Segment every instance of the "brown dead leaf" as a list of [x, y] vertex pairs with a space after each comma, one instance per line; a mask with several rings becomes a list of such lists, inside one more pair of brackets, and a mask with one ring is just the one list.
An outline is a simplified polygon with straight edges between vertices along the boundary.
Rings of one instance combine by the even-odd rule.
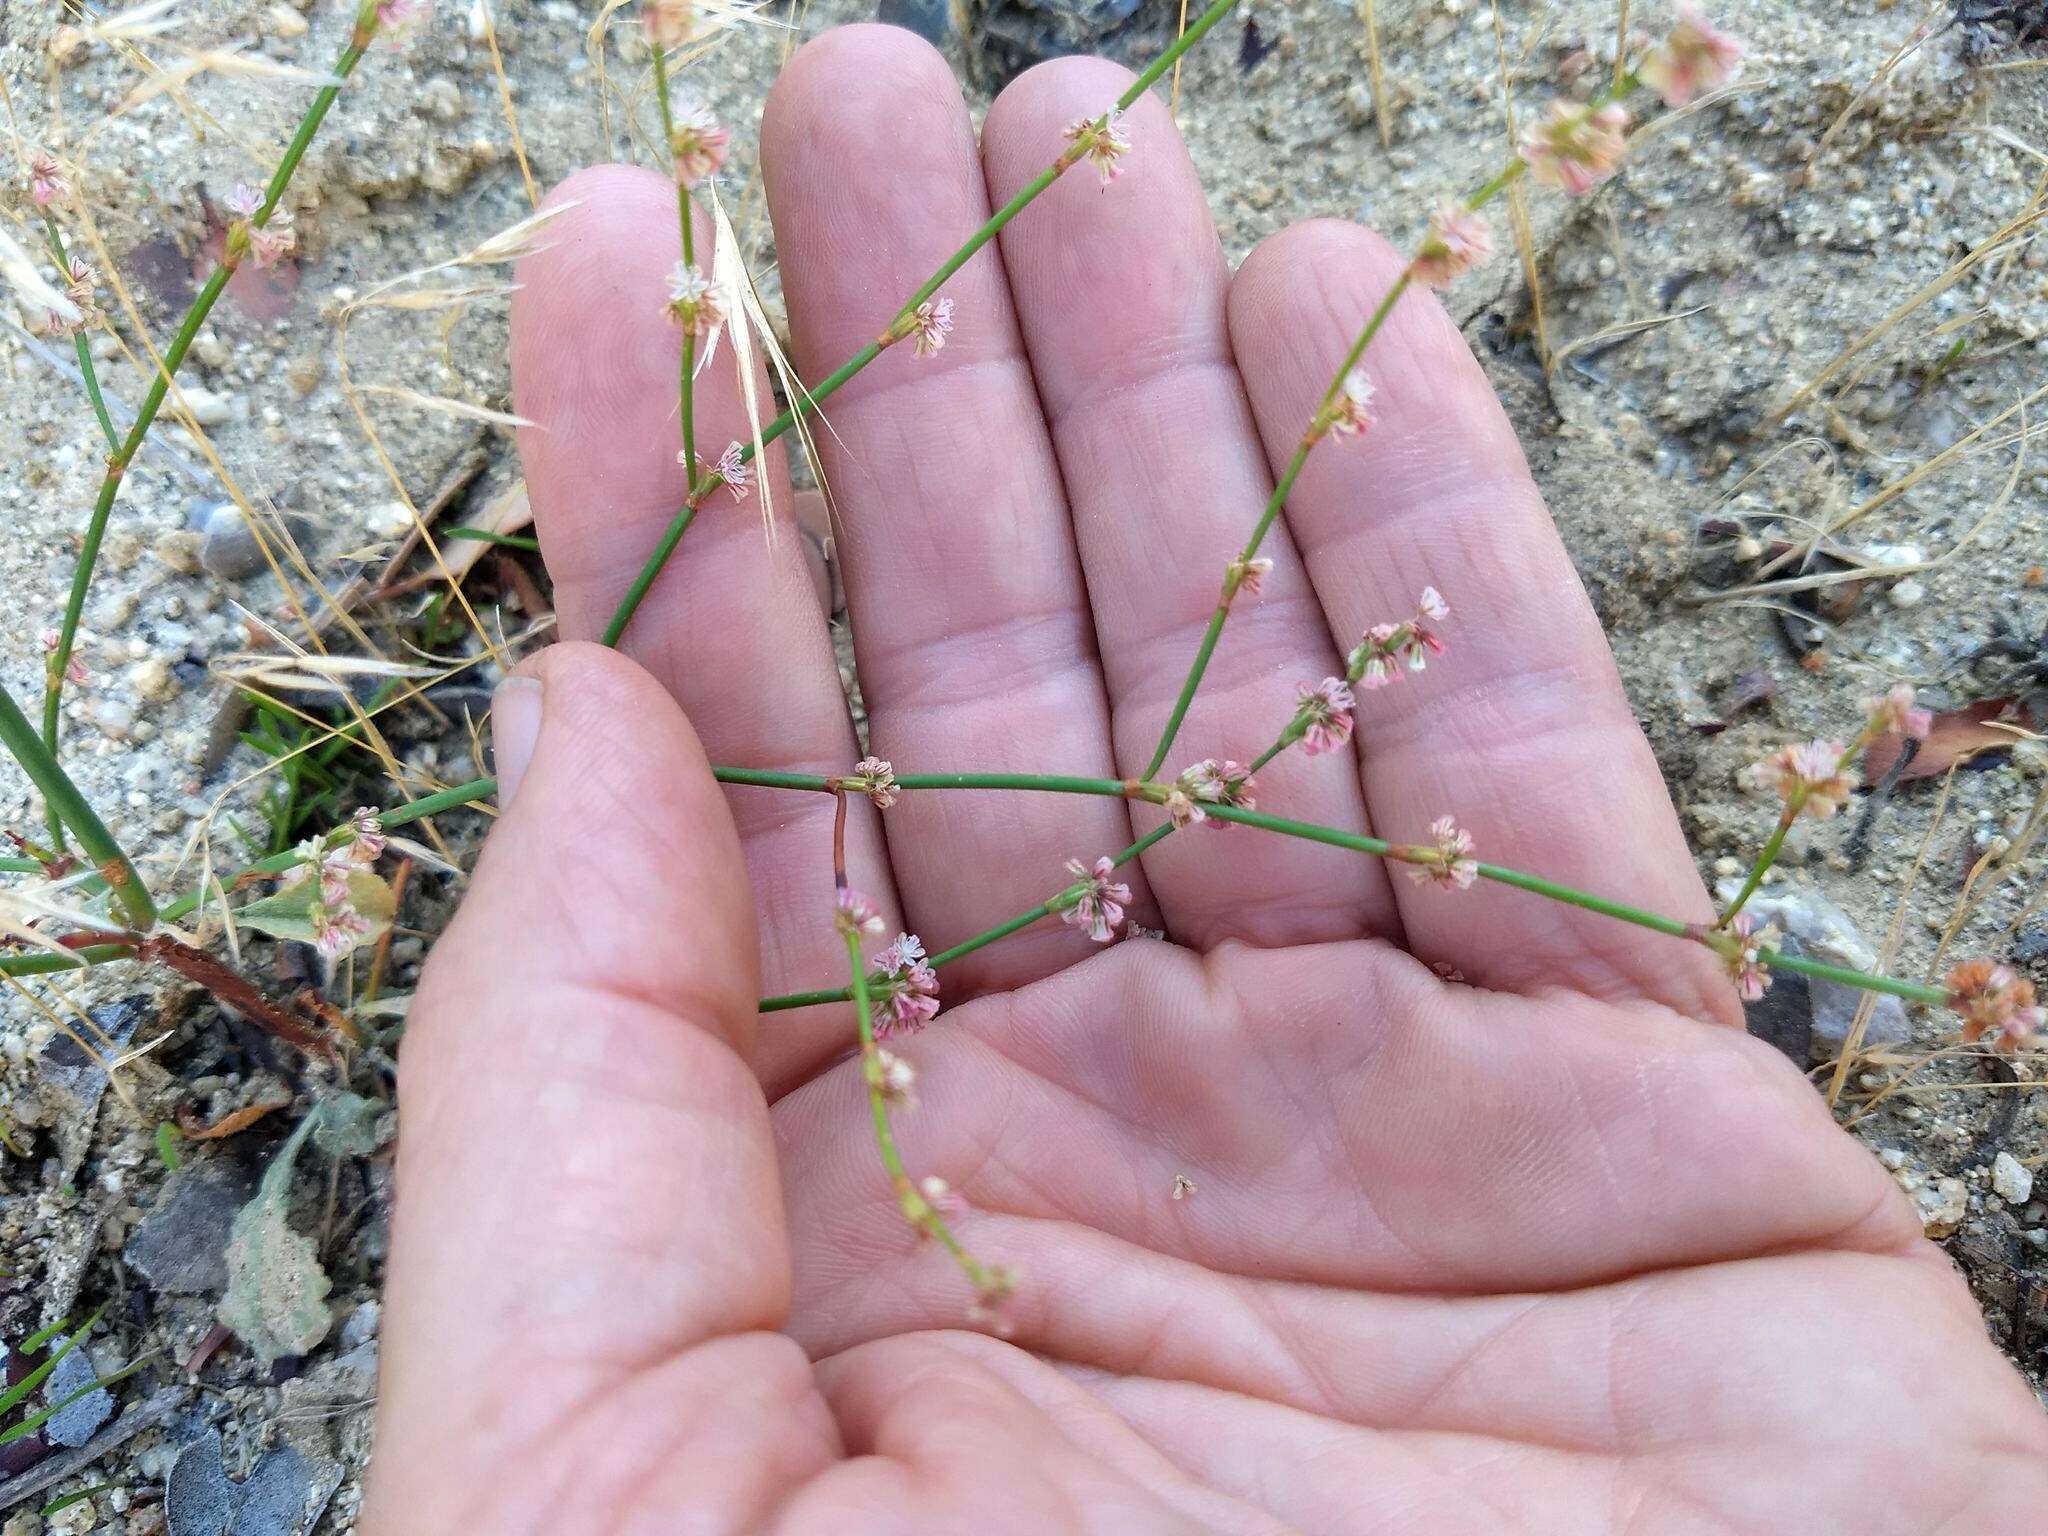
[[[2017, 732], [2039, 728], [2022, 701], [2012, 698], [1979, 700], [1959, 710], [1936, 714], [1930, 733], [1898, 776], [1899, 783], [1943, 774], [1954, 764], [1989, 750], [2013, 745]], [[1890, 732], [1872, 743], [1865, 754], [1864, 784], [1875, 785], [1889, 773], [1904, 747], [1904, 737]]]
[[286, 1104], [287, 1100], [251, 1104], [230, 1112], [211, 1125], [195, 1127], [181, 1123], [181, 1128], [190, 1140], [222, 1139], [239, 1133]]

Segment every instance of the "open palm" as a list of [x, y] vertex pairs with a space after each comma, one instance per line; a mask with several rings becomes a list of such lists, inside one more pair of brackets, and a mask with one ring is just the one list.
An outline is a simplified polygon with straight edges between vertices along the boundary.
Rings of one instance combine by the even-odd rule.
[[[1886, 1179], [1783, 1060], [1748, 1039], [1711, 956], [1502, 889], [1418, 887], [1355, 855], [1240, 829], [1179, 832], [1130, 867], [1134, 918], [1171, 936], [1101, 949], [1048, 921], [946, 969], [947, 1012], [909, 1043], [921, 1104], [897, 1119], [909, 1166], [953, 1186], [967, 1244], [1021, 1274], [1007, 1341], [961, 1329], [970, 1291], [946, 1256], [905, 1228], [879, 1170], [845, 1007], [755, 1017], [758, 994], [839, 985], [827, 797], [715, 786], [704, 762], [844, 773], [858, 754], [776, 449], [761, 466], [776, 518], [715, 495], [616, 655], [575, 643], [543, 653], [497, 711], [508, 808], [423, 985], [404, 1053], [401, 1176], [371, 1533], [1402, 1532], [2022, 1532], [2048, 1504], [2048, 1430]], [[836, 397], [816, 449], [832, 489], [874, 750], [905, 770], [1140, 771], [1233, 556], [1355, 328], [1400, 268], [1388, 246], [1352, 225], [1304, 225], [1267, 242], [1233, 279], [1167, 110], [1149, 98], [1131, 113], [1129, 170], [1110, 188], [1072, 173], [949, 283], [957, 329], [935, 358], [895, 348]], [[1441, 311], [1411, 295], [1367, 358], [1379, 392], [1372, 432], [1314, 454], [1273, 537], [1263, 600], [1240, 604], [1172, 760], [1255, 754], [1368, 624], [1405, 616], [1425, 583], [1449, 597], [1451, 651], [1427, 675], [1363, 697], [1355, 754], [1283, 754], [1259, 780], [1266, 807], [1404, 840], [1453, 811], [1489, 857], [1694, 918], [1709, 911], [1601, 638], [1486, 382]], [[852, 27], [804, 48], [770, 100], [762, 147], [798, 372], [815, 379], [878, 332], [899, 300], [1128, 79], [1102, 61], [1067, 60], [1027, 74], [994, 105], [979, 144], [943, 61], [905, 33]], [[668, 183], [613, 167], [580, 174], [514, 308], [514, 364], [528, 478], [567, 638], [595, 636], [679, 500], [675, 335], [658, 313], [678, 244]], [[1130, 843], [1153, 808], [1051, 795], [915, 793], [848, 828], [852, 877], [936, 951], [1041, 901], [1067, 882], [1061, 864]], [[700, 451], [748, 433], [726, 350], [699, 382]]]

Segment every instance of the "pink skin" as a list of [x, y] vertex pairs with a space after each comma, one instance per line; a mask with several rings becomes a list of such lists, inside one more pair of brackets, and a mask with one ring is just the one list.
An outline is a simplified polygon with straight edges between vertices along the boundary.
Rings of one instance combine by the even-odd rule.
[[[1125, 939], [1101, 951], [1061, 923], [945, 977], [952, 1007], [912, 1043], [921, 1107], [898, 1118], [907, 1165], [958, 1190], [964, 1241], [1022, 1272], [1009, 1343], [960, 1331], [967, 1286], [942, 1252], [912, 1240], [880, 1176], [846, 1009], [755, 1018], [758, 992], [837, 982], [827, 799], [715, 786], [710, 759], [843, 773], [858, 758], [798, 538], [764, 539], [757, 506], [708, 508], [617, 655], [566, 643], [522, 669], [541, 684], [538, 743], [422, 985], [403, 1052], [401, 1153], [378, 1454], [363, 1536], [976, 1533], [1534, 1533], [2023, 1532], [2048, 1500], [2048, 1428], [1891, 1184], [1782, 1057], [1746, 1038], [1720, 961], [1505, 890], [1420, 888], [1365, 862], [1255, 834], [1177, 834], [1127, 871], [1138, 921], [1165, 924], [1185, 947]], [[959, 325], [940, 358], [890, 352], [834, 405], [833, 474], [877, 750], [903, 767], [1140, 768], [1224, 569], [1355, 327], [1402, 259], [1363, 229], [1321, 222], [1269, 239], [1231, 280], [1163, 102], [1132, 111], [1133, 155], [1108, 193], [1077, 171], [955, 280]], [[1262, 771], [1261, 801], [1295, 814], [1414, 838], [1449, 807], [1489, 856], [1698, 919], [1710, 912], [1605, 647], [1493, 396], [1449, 321], [1416, 293], [1372, 351], [1375, 432], [1316, 452], [1274, 538], [1266, 601], [1238, 610], [1175, 759], [1254, 754], [1357, 634], [1432, 583], [1457, 595], [1457, 645], [1409, 686], [1361, 696], [1353, 746]], [[1126, 78], [1098, 60], [1043, 65], [997, 101], [979, 159], [944, 63], [907, 34], [862, 26], [802, 49], [770, 102], [765, 157], [797, 352], [808, 377], [879, 331], [876, 294], [904, 291]], [[647, 319], [674, 253], [672, 188], [660, 176], [600, 169], [570, 182], [580, 205], [522, 271], [512, 330], [528, 480], [569, 638], [594, 635], [678, 499], [674, 330]], [[1114, 848], [1161, 811], [1108, 800], [908, 795], [884, 817], [849, 806], [852, 878], [934, 949], [1059, 888], [1067, 855]], [[702, 443], [729, 442], [744, 419], [728, 355], [699, 382]], [[763, 475], [790, 516], [781, 453]], [[501, 706], [501, 768], [521, 751]]]

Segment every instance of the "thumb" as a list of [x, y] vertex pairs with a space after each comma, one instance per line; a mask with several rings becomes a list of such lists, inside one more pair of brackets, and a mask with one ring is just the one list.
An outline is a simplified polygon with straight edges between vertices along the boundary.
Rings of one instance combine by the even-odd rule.
[[[632, 662], [592, 644], [552, 646], [502, 686], [495, 720], [504, 804], [460, 911], [435, 949], [412, 1009], [400, 1061], [399, 1187], [387, 1289], [382, 1396], [370, 1531], [483, 1529], [464, 1515], [514, 1498], [518, 1484], [551, 1476], [538, 1449], [561, 1440], [557, 1421], [614, 1396], [634, 1377], [661, 1367], [667, 1392], [687, 1398], [692, 1351], [717, 1339], [782, 1326], [790, 1297], [789, 1255], [766, 1104], [747, 1061], [757, 997], [755, 924], [736, 834], [692, 729], [662, 687]], [[731, 1347], [710, 1350], [712, 1376], [729, 1376]], [[527, 1510], [552, 1507], [548, 1489], [526, 1487]]]

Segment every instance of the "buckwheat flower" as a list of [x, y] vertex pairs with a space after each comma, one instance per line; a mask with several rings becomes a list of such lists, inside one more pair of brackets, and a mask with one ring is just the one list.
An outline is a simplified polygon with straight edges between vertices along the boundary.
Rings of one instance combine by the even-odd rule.
[[1998, 1050], [2016, 1049], [2028, 1043], [2048, 1022], [2048, 1010], [2037, 1003], [2034, 985], [2003, 964], [1981, 959], [1960, 963], [1946, 979], [1950, 1007], [1962, 1017], [1962, 1037], [1973, 1042], [1987, 1037]]
[[674, 112], [670, 144], [676, 179], [681, 186], [690, 187], [717, 173], [727, 158], [730, 134], [705, 107], [690, 105]]
[[[1193, 765], [1180, 774], [1175, 787], [1193, 802], [1190, 820], [1201, 821], [1207, 819], [1200, 809], [1202, 804], [1226, 804], [1249, 810], [1255, 808], [1254, 792], [1256, 783], [1249, 769], [1233, 760], [1206, 759]], [[1228, 824], [1217, 822], [1219, 828]]]
[[292, 226], [292, 216], [289, 210], [277, 206], [264, 225], [249, 225], [248, 238], [250, 253], [258, 268], [266, 268], [292, 255], [296, 248], [296, 239]]
[[1733, 78], [1746, 49], [1743, 40], [1708, 23], [1695, 5], [1681, 1], [1676, 8], [1676, 23], [1665, 39], [1649, 51], [1638, 68], [1638, 77], [1657, 91], [1671, 108], [1682, 107]]
[[883, 919], [871, 899], [850, 887], [840, 886], [835, 893], [835, 926], [843, 935], [878, 934], [883, 930]]
[[914, 355], [921, 358], [932, 356], [942, 349], [953, 326], [953, 299], [941, 298], [934, 301], [926, 301], [918, 306], [912, 315], [908, 333], [913, 341]]
[[[64, 677], [68, 683], [78, 686], [87, 685], [92, 679], [82, 660], [75, 651], [67, 660]], [[39, 636], [40, 647], [47, 659], [46, 668], [54, 664], [54, 659], [61, 646], [61, 634], [55, 629], [45, 628]]]
[[1418, 612], [1424, 618], [1436, 621], [1441, 621], [1449, 616], [1450, 610], [1448, 604], [1434, 586], [1424, 586], [1418, 598]]
[[713, 334], [722, 326], [725, 316], [715, 284], [689, 264], [679, 260], [667, 279], [669, 298], [667, 311], [672, 319], [701, 340]]
[[1125, 906], [1131, 899], [1130, 886], [1112, 879], [1116, 866], [1107, 855], [1096, 859], [1092, 871], [1078, 859], [1067, 860], [1065, 868], [1081, 888], [1078, 895], [1062, 914], [1063, 922], [1086, 930], [1089, 938], [1100, 945], [1110, 942], [1124, 917]]
[[1546, 116], [1525, 130], [1521, 148], [1531, 174], [1539, 182], [1559, 187], [1572, 195], [1584, 195], [1616, 172], [1627, 150], [1624, 132], [1630, 118], [1624, 107], [1612, 102], [1596, 107], [1553, 100]]
[[715, 472], [738, 499], [744, 499], [748, 494], [752, 484], [753, 474], [751, 464], [742, 458], [742, 445], [734, 440], [722, 454], [715, 465]]
[[1915, 739], [1925, 739], [1931, 731], [1933, 720], [1932, 711], [1915, 706], [1915, 689], [1909, 684], [1899, 682], [1883, 693], [1872, 696], [1867, 700], [1868, 730], [1873, 735], [1896, 733]]
[[1311, 442], [1319, 441], [1326, 435], [1345, 437], [1361, 433], [1372, 423], [1368, 410], [1375, 388], [1363, 369], [1351, 369], [1345, 376], [1335, 396], [1318, 410], [1310, 425], [1308, 436]]
[[67, 284], [66, 295], [79, 310], [81, 318], [75, 329], [85, 329], [96, 323], [100, 317], [96, 297], [98, 279], [96, 270], [76, 254], [67, 257]]
[[892, 806], [900, 796], [891, 762], [875, 756], [867, 756], [855, 764], [855, 775], [845, 786], [867, 794], [877, 809], [885, 810]]
[[876, 965], [883, 974], [874, 994], [873, 1028], [878, 1039], [920, 1030], [939, 1010], [939, 978], [927, 961], [923, 944], [915, 934], [902, 934], [877, 956]]
[[429, 8], [428, 0], [379, 0], [376, 11], [380, 35], [387, 37], [423, 19]]
[[1091, 161], [1098, 170], [1102, 185], [1106, 186], [1120, 174], [1120, 160], [1133, 146], [1123, 130], [1124, 112], [1119, 108], [1112, 108], [1103, 118], [1078, 118], [1064, 130], [1064, 136], [1076, 146], [1077, 157]]
[[1470, 834], [1457, 826], [1453, 818], [1447, 815], [1439, 818], [1431, 824], [1432, 845], [1415, 847], [1412, 851], [1420, 857], [1408, 870], [1410, 877], [1419, 883], [1434, 882], [1447, 889], [1471, 887], [1478, 875], [1477, 863], [1471, 856], [1474, 844]]
[[878, 1046], [875, 1055], [875, 1065], [871, 1080], [884, 1099], [908, 1110], [916, 1108], [915, 1088], [916, 1076], [914, 1068], [906, 1059]]
[[265, 197], [262, 192], [246, 183], [238, 182], [233, 191], [225, 201], [226, 210], [237, 218], [250, 219], [262, 206]]
[[1784, 747], [1746, 770], [1753, 784], [1778, 795], [1786, 803], [1788, 815], [1806, 814], [1818, 819], [1829, 819], [1854, 790], [1851, 778], [1842, 771], [1845, 750], [1838, 742], [1819, 740]]
[[71, 188], [69, 178], [62, 164], [53, 155], [39, 151], [32, 157], [30, 175], [30, 192], [32, 200], [38, 208], [46, 208], [69, 194]]
[[1349, 657], [1349, 670], [1357, 676], [1358, 684], [1366, 690], [1375, 690], [1399, 680], [1400, 674], [1397, 659], [1406, 626], [1383, 623], [1369, 628]]
[[309, 911], [314, 937], [314, 947], [330, 961], [344, 956], [368, 938], [373, 930], [371, 922], [351, 902], [315, 902]]
[[1431, 287], [1444, 288], [1466, 271], [1490, 259], [1494, 249], [1490, 225], [1481, 214], [1448, 197], [1441, 197], [1429, 221], [1428, 231], [1411, 266], [1415, 279]]
[[1745, 913], [1734, 918], [1728, 926], [1732, 935], [1731, 948], [1722, 957], [1740, 998], [1746, 1002], [1759, 1000], [1769, 988], [1772, 978], [1760, 958], [1762, 949], [1775, 948], [1780, 936], [1775, 924], [1758, 925], [1754, 917]]
[[1270, 558], [1259, 557], [1249, 560], [1237, 559], [1228, 568], [1233, 596], [1240, 592], [1253, 598], [1261, 597], [1264, 578], [1273, 570], [1273, 562]]
[[694, 8], [690, 0], [644, 0], [642, 15], [643, 23], [650, 40], [657, 46], [666, 49], [678, 47], [688, 40], [691, 34]]
[[1349, 685], [1341, 678], [1330, 677], [1317, 684], [1301, 683], [1298, 719], [1304, 722], [1300, 738], [1304, 754], [1312, 756], [1339, 749], [1347, 743], [1352, 735], [1355, 698]]
[[1183, 788], [1176, 786], [1168, 792], [1162, 804], [1176, 828], [1184, 828], [1191, 824], [1206, 821], [1206, 813]]
[[352, 841], [345, 845], [352, 860], [366, 866], [374, 863], [384, 852], [387, 842], [382, 821], [374, 809], [360, 806], [351, 816], [350, 827], [353, 834]]

